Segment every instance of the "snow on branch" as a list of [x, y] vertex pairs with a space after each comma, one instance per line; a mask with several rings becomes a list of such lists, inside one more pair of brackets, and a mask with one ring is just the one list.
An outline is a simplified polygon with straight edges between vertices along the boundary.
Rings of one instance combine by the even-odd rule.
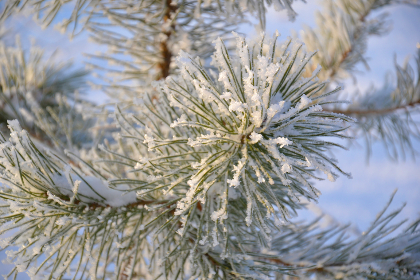
[[92, 203], [106, 206], [119, 207], [132, 203], [136, 201], [136, 197], [129, 194], [122, 196], [119, 191], [108, 188], [105, 177], [99, 178], [91, 176], [83, 176], [82, 172], [76, 168], [69, 165], [57, 155], [49, 151], [42, 151], [43, 149], [34, 144], [25, 130], [21, 129], [20, 125], [17, 120], [8, 121], [8, 126], [11, 132], [11, 136], [8, 142], [2, 135], [1, 144], [1, 151], [0, 160], [2, 168], [2, 175], [1, 179], [4, 184], [14, 192], [22, 192], [34, 197], [44, 197], [48, 192], [48, 196], [53, 198], [60, 197], [75, 198], [80, 202], [87, 204]]
[[[0, 196], [2, 203], [0, 213], [0, 235], [7, 233], [11, 237], [1, 239], [0, 249], [11, 248], [6, 253], [8, 257], [6, 261], [15, 265], [9, 276], [25, 270], [32, 279], [45, 279], [46, 275], [59, 279], [76, 267], [76, 272], [84, 268], [79, 265], [82, 261], [91, 268], [89, 274], [93, 279], [110, 271], [98, 269], [98, 263], [103, 258], [108, 259], [103, 250], [103, 246], [115, 246], [114, 243], [120, 243], [121, 252], [125, 252], [124, 248], [132, 246], [132, 242], [122, 237], [126, 223], [132, 223], [136, 214], [145, 210], [144, 205], [156, 203], [152, 201], [138, 201], [134, 192], [122, 192], [109, 188], [105, 177], [91, 169], [89, 175], [78, 168], [70, 165], [62, 158], [53, 152], [42, 148], [33, 142], [27, 132], [21, 128], [17, 120], [8, 121], [11, 134], [9, 140], [0, 134]], [[123, 227], [120, 231], [111, 230], [111, 226]], [[13, 250], [13, 246], [19, 246], [19, 250]], [[123, 274], [122, 270], [116, 274]], [[28, 268], [35, 263], [39, 264]]]

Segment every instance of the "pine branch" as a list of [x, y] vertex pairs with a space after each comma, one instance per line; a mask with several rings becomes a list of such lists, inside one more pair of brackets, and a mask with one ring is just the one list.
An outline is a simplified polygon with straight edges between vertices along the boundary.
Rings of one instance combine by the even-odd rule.
[[375, 115], [385, 115], [400, 111], [401, 110], [408, 112], [410, 109], [414, 108], [418, 105], [420, 104], [420, 100], [416, 100], [418, 101], [413, 101], [407, 104], [398, 106], [392, 108], [374, 109], [369, 110], [369, 109], [364, 110], [350, 109], [343, 109], [345, 110], [336, 109], [328, 110], [330, 109], [323, 110], [325, 111], [338, 114], [342, 114], [354, 117], [356, 118], [360, 116], [361, 117]]
[[[336, 65], [333, 65], [327, 66], [326, 70], [327, 69], [332, 69], [331, 73], [330, 74], [330, 79], [333, 80], [335, 79], [338, 69], [340, 69], [345, 62], [354, 50], [354, 46], [349, 46], [348, 48], [344, 50], [342, 54], [340, 59]], [[362, 31], [366, 28], [364, 26], [366, 17], [372, 12], [372, 9], [368, 9], [362, 13], [359, 17], [358, 22], [359, 20], [359, 24], [354, 24], [357, 26], [356, 29], [352, 35], [354, 41], [358, 41], [362, 35]], [[364, 58], [363, 61], [365, 61]]]
[[[175, 28], [175, 24], [170, 22], [172, 21], [171, 17], [175, 14], [177, 10], [177, 6], [173, 4], [171, 0], [166, 0], [166, 12], [163, 18], [163, 27], [162, 32], [166, 37], [160, 44], [160, 48], [162, 59], [162, 61], [158, 63], [157, 67], [159, 72], [158, 76], [157, 76], [156, 80], [164, 79], [169, 76], [171, 62], [173, 55], [168, 44], [171, 35]], [[170, 27], [168, 29], [168, 23]]]
[[[103, 7], [102, 4], [107, 4], [107, 1], [71, 1], [61, 2], [57, 0], [43, 0], [39, 1], [27, 0], [23, 1], [15, 0], [9, 0], [4, 3], [0, 15], [0, 20], [4, 21], [11, 16], [25, 9], [32, 10], [45, 27], [52, 23], [62, 9], [72, 10], [71, 16], [65, 19], [59, 25], [61, 30], [66, 31], [72, 23], [73, 26], [72, 31], [73, 36], [82, 31], [85, 26], [89, 24], [93, 14]], [[265, 17], [266, 9], [273, 4], [275, 11], [286, 10], [291, 21], [293, 21], [297, 15], [292, 6], [294, 0], [255, 1], [257, 0], [248, 1], [242, 0], [238, 2], [229, 0], [225, 1], [205, 1], [204, 4], [201, 0], [196, 2], [192, 1], [182, 1], [181, 6], [185, 6], [195, 5], [193, 13], [195, 18], [199, 18], [202, 11], [212, 4], [218, 5], [217, 13], [232, 13], [244, 15], [246, 13], [253, 15], [259, 19], [261, 27], [265, 29]], [[123, 1], [118, 1], [125, 5], [129, 13], [136, 11], [138, 2], [132, 2], [126, 3]]]
[[85, 87], [85, 78], [88, 72], [79, 70], [73, 70], [70, 63], [61, 63], [54, 61], [53, 56], [49, 59], [45, 59], [43, 52], [33, 45], [30, 52], [25, 52], [20, 44], [18, 36], [16, 39], [16, 47], [6, 47], [2, 42], [0, 45], [0, 121], [4, 126], [7, 119], [18, 119], [31, 134], [39, 138], [44, 138], [41, 130], [37, 128], [34, 124], [35, 119], [33, 115], [33, 110], [49, 107], [52, 114], [59, 107], [63, 98], [73, 100], [78, 97], [73, 93], [77, 90], [83, 91]]
[[[420, 235], [417, 229], [420, 220], [415, 220], [403, 231], [393, 238], [384, 239], [401, 226], [404, 222], [393, 225], [389, 225], [392, 219], [402, 211], [403, 207], [384, 216], [395, 194], [395, 191], [389, 202], [376, 218], [368, 230], [358, 237], [350, 239], [344, 235], [348, 226], [342, 226], [338, 230], [336, 226], [322, 230], [315, 228], [305, 231], [307, 242], [299, 238], [299, 243], [286, 243], [285, 240], [293, 240], [294, 234], [290, 232], [285, 232], [280, 235], [277, 249], [283, 257], [287, 259], [286, 255], [290, 253], [290, 258], [297, 262], [304, 263], [308, 266], [316, 264], [317, 268], [304, 269], [302, 275], [297, 272], [303, 279], [310, 278], [313, 273], [320, 275], [325, 279], [349, 278], [354, 277], [385, 279], [415, 279], [419, 272], [418, 262], [412, 257], [418, 253], [418, 245], [408, 246], [407, 243], [418, 244]], [[307, 250], [302, 254], [288, 250], [296, 246], [302, 246]], [[325, 239], [332, 240], [336, 236], [336, 241], [327, 243]], [[327, 253], [331, 249], [334, 253]], [[415, 250], [408, 253], [411, 248]], [[300, 230], [296, 235], [301, 235]], [[284, 246], [284, 249], [279, 249]]]
[[407, 151], [414, 157], [416, 156], [418, 151], [414, 148], [413, 140], [420, 139], [420, 133], [416, 119], [420, 102], [420, 61], [418, 55], [415, 60], [415, 65], [414, 69], [408, 64], [401, 66], [395, 62], [396, 76], [396, 86], [385, 84], [383, 88], [379, 90], [372, 89], [368, 94], [360, 95], [360, 97], [355, 99], [353, 104], [343, 109], [338, 107], [330, 109], [330, 112], [352, 116], [358, 119], [357, 125], [353, 129], [352, 135], [361, 136], [366, 139], [368, 151], [368, 157], [373, 142], [381, 142], [392, 159], [404, 158]]
[[[325, 71], [321, 77], [326, 79], [339, 80], [351, 76], [354, 66], [361, 62], [368, 66], [364, 57], [368, 37], [372, 35], [382, 35], [390, 28], [383, 14], [374, 18], [369, 17], [372, 11], [394, 4], [406, 4], [405, 1], [380, 0], [370, 1], [363, 0], [353, 1], [341, 0], [337, 2], [326, 1], [323, 13], [317, 14], [318, 30], [307, 28], [303, 34], [303, 39], [309, 50], [315, 49], [320, 50], [312, 61], [321, 65]], [[410, 152], [413, 158], [416, 154], [412, 141], [420, 138], [420, 134], [418, 130], [418, 125], [412, 116], [416, 111], [419, 102], [418, 89], [418, 83], [411, 69], [405, 69], [396, 65], [397, 73], [397, 89], [394, 91], [389, 88], [378, 90], [372, 89], [361, 97], [354, 96], [351, 100], [353, 104], [347, 107], [341, 106], [325, 109], [329, 112], [341, 114], [358, 118], [357, 124], [351, 132], [352, 138], [364, 137], [367, 144], [367, 154], [370, 155], [372, 143], [378, 141], [382, 143], [391, 158], [396, 159], [400, 156], [404, 158], [406, 152]], [[314, 69], [314, 64], [309, 64], [308, 69]], [[420, 5], [419, 1], [414, 1], [414, 5]]]
[[[322, 77], [323, 79], [338, 80], [351, 76], [354, 68], [359, 63], [363, 63], [368, 69], [368, 65], [364, 56], [366, 52], [368, 37], [374, 35], [384, 35], [390, 28], [389, 22], [387, 21], [386, 14], [382, 14], [373, 18], [369, 18], [370, 14], [377, 9], [394, 4], [405, 4], [405, 1], [401, 1], [385, 0], [387, 1], [375, 0], [371, 1], [365, 0], [350, 1], [346, 0], [334, 1], [329, 0], [324, 2], [324, 9], [321, 13], [317, 13], [316, 17], [318, 28], [314, 29], [306, 27], [303, 33], [302, 39], [310, 51], [319, 50], [312, 62], [313, 64], [308, 66], [309, 69], [314, 69], [314, 65], [318, 64], [322, 66], [325, 71]], [[413, 4], [420, 6], [419, 2], [414, 0]]]

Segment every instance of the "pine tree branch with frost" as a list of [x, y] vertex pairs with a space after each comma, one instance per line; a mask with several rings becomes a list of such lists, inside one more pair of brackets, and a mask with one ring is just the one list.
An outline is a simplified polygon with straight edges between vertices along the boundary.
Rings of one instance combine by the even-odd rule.
[[372, 142], [379, 140], [384, 146], [390, 157], [397, 160], [399, 156], [405, 158], [406, 154], [410, 152], [414, 158], [419, 152], [415, 150], [413, 140], [420, 139], [420, 133], [417, 119], [420, 100], [420, 52], [418, 52], [415, 62], [414, 68], [408, 63], [402, 66], [398, 65], [395, 61], [396, 81], [396, 87], [389, 82], [380, 89], [372, 89], [370, 94], [359, 95], [352, 104], [343, 109], [338, 107], [331, 109], [332, 112], [349, 115], [357, 118], [358, 121], [354, 127], [356, 129], [356, 133], [365, 138], [369, 153]]
[[364, 55], [366, 51], [368, 37], [372, 35], [383, 35], [389, 28], [389, 24], [383, 14], [372, 19], [367, 17], [373, 10], [379, 6], [378, 3], [383, 1], [373, 0], [360, 0], [352, 1], [344, 0], [334, 1], [328, 0], [323, 2], [323, 12], [316, 12], [316, 20], [317, 28], [313, 29], [307, 26], [302, 33], [302, 39], [307, 46], [308, 50], [318, 50], [317, 54], [314, 56], [313, 63], [321, 65], [324, 70], [322, 78], [333, 80], [347, 78], [358, 63], [367, 63]]
[[[278, 0], [270, 1], [250, 0], [232, 1], [173, 1], [169, 0], [151, 1], [67, 1], [50, 0], [36, 1], [29, 0], [23, 1], [9, 0], [3, 3], [0, 19], [4, 20], [22, 10], [28, 12], [34, 13], [43, 26], [47, 26], [53, 23], [55, 18], [63, 16], [64, 20], [55, 26], [63, 32], [70, 29], [73, 37], [84, 29], [88, 30], [93, 40], [108, 47], [108, 51], [100, 54], [91, 55], [93, 62], [87, 64], [87, 67], [94, 68], [102, 79], [102, 83], [98, 86], [109, 95], [118, 100], [124, 100], [139, 95], [139, 87], [133, 87], [132, 83], [150, 86], [147, 81], [164, 78], [175, 72], [174, 56], [181, 50], [194, 53], [205, 60], [211, 53], [211, 42], [221, 36], [225, 37], [237, 28], [240, 23], [249, 23], [246, 16], [250, 14], [259, 18], [260, 24], [264, 29], [266, 8], [273, 6], [276, 11], [286, 9], [291, 20], [297, 15], [292, 8], [293, 0]], [[72, 11], [70, 16], [62, 12], [63, 10]], [[117, 27], [128, 32], [116, 32]], [[108, 62], [109, 66], [103, 66], [103, 60]]]
[[35, 119], [32, 111], [40, 109], [43, 110], [48, 106], [52, 113], [59, 105], [58, 95], [71, 100], [75, 99], [75, 90], [83, 90], [85, 84], [84, 79], [87, 73], [84, 71], [71, 69], [71, 64], [67, 63], [59, 63], [54, 60], [54, 56], [46, 60], [42, 50], [36, 46], [32, 46], [29, 52], [24, 51], [21, 45], [18, 37], [16, 37], [16, 47], [8, 47], [4, 43], [0, 43], [0, 123], [5, 126], [6, 120], [13, 119], [18, 119], [22, 125], [34, 135], [38, 132], [40, 132], [34, 124]]
[[[343, 0], [335, 1], [327, 0], [323, 2], [323, 11], [316, 13], [316, 28], [305, 27], [301, 34], [302, 39], [305, 43], [309, 51], [318, 50], [312, 61], [313, 65], [308, 65], [313, 70], [317, 64], [321, 65], [324, 70], [319, 78], [339, 81], [352, 76], [356, 65], [362, 63], [369, 69], [365, 55], [367, 48], [367, 41], [370, 36], [382, 36], [388, 32], [391, 26], [386, 13], [379, 14], [378, 16], [370, 17], [371, 13], [381, 8], [396, 4], [405, 4], [411, 1], [377, 0]], [[414, 5], [420, 6], [420, 2], [416, 0], [410, 2]]]
[[[330, 137], [345, 137], [345, 131], [352, 118], [322, 109], [335, 101], [325, 99], [339, 89], [330, 90], [326, 82], [319, 82], [317, 76], [341, 76], [340, 67], [350, 72], [354, 61], [363, 61], [363, 44], [368, 34], [376, 34], [385, 27], [382, 22], [359, 17], [380, 6], [396, 1], [380, 1], [339, 1], [347, 8], [330, 17], [333, 29], [324, 28], [319, 34], [350, 36], [350, 40], [339, 41], [339, 46], [352, 46], [342, 51], [318, 54], [326, 59], [323, 73], [315, 66], [317, 54], [304, 52], [301, 44], [293, 39], [278, 47], [275, 39], [249, 43], [238, 36], [236, 53], [217, 40], [212, 71], [201, 65], [202, 61], [184, 53], [175, 61], [174, 56], [180, 49], [206, 59], [211, 52], [209, 39], [224, 35], [245, 19], [243, 14], [255, 11], [263, 26], [266, 9], [270, 1], [217, 1], [199, 2], [145, 1], [128, 3], [124, 1], [77, 1], [71, 17], [62, 23], [62, 27], [86, 25], [97, 41], [109, 46], [109, 53], [97, 56], [117, 65], [103, 72], [118, 74], [114, 80], [105, 76], [110, 94], [124, 93], [111, 115], [115, 122], [109, 124], [107, 111], [102, 111], [104, 125], [117, 125], [118, 132], [106, 136], [102, 145], [86, 150], [73, 143], [72, 118], [79, 122], [87, 109], [74, 112], [64, 98], [58, 100], [58, 111], [32, 110], [38, 127], [53, 139], [58, 151], [43, 150], [15, 121], [10, 121], [11, 139], [0, 138], [0, 167], [2, 180], [1, 233], [11, 234], [0, 245], [7, 248], [9, 260], [17, 266], [9, 276], [14, 278], [19, 271], [27, 271], [33, 279], [66, 279], [65, 273], [76, 279], [280, 279], [296, 274], [303, 278], [414, 279], [419, 276], [417, 220], [406, 231], [394, 239], [383, 239], [398, 226], [387, 226], [399, 210], [383, 218], [383, 212], [364, 236], [351, 240], [345, 240], [345, 228], [335, 227], [322, 231], [313, 228], [318, 224], [290, 224], [286, 222], [302, 205], [300, 198], [316, 200], [320, 192], [313, 186], [313, 179], [334, 178], [342, 171], [327, 153], [337, 144]], [[53, 1], [7, 1], [5, 16], [17, 5], [28, 5], [49, 25], [64, 3]], [[138, 81], [147, 88], [151, 81], [172, 74], [179, 74], [156, 84], [157, 89], [139, 99]], [[274, 5], [287, 5], [293, 1], [273, 1]], [[348, 26], [334, 26], [343, 17]], [[330, 62], [328, 54], [337, 55]], [[63, 147], [71, 148], [64, 154]], [[80, 18], [86, 12], [86, 20]]]
[[[32, 279], [44, 279], [48, 276], [61, 279], [66, 271], [77, 274], [79, 270], [84, 271], [90, 262], [90, 277], [96, 278], [100, 275], [106, 275], [107, 271], [98, 272], [99, 261], [103, 253], [107, 262], [109, 254], [116, 254], [112, 251], [103, 251], [104, 247], [109, 248], [117, 242], [128, 241], [122, 235], [126, 226], [133, 224], [133, 217], [141, 211], [135, 205], [136, 200], [135, 196], [121, 196], [121, 192], [109, 189], [94, 169], [86, 170], [90, 176], [86, 176], [82, 170], [70, 166], [64, 160], [54, 153], [49, 151], [42, 151], [31, 140], [27, 132], [21, 129], [18, 121], [9, 121], [11, 136], [9, 142], [1, 135], [0, 144], [1, 152], [0, 159], [2, 190], [0, 195], [3, 200], [2, 208], [0, 235], [18, 228], [19, 232], [12, 232], [11, 236], [2, 240], [2, 247], [6, 248], [12, 245], [21, 247], [16, 251], [11, 250], [7, 252], [8, 258], [16, 267], [10, 274], [27, 270]], [[39, 260], [39, 266], [34, 266], [30, 269], [30, 265]], [[121, 206], [132, 204], [128, 210]], [[121, 230], [117, 233], [113, 226]], [[92, 176], [92, 171], [98, 177]], [[139, 223], [137, 217], [135, 223]], [[127, 254], [126, 250], [121, 251]]]
[[[43, 26], [47, 26], [52, 23], [62, 9], [72, 10], [71, 15], [66, 18], [59, 24], [59, 28], [64, 31], [71, 28], [73, 36], [79, 32], [95, 18], [94, 14], [110, 3], [106, 1], [72, 1], [44, 0], [39, 1], [27, 0], [22, 1], [14, 0], [7, 0], [1, 7], [0, 20], [5, 20], [18, 12], [31, 10], [31, 12], [36, 14], [37, 19], [41, 22]], [[274, 6], [275, 11], [286, 10], [290, 21], [294, 20], [297, 14], [293, 9], [292, 4], [297, 0], [244, 0], [236, 1], [232, 0], [220, 1], [205, 0], [207, 1], [198, 0], [200, 1], [174, 1], [173, 6], [194, 6], [192, 13], [195, 19], [199, 19], [202, 15], [202, 11], [215, 4], [218, 7], [216, 11], [220, 13], [244, 15], [246, 13], [253, 15], [259, 19], [261, 27], [265, 28], [265, 15], [268, 7]], [[119, 6], [123, 8], [129, 15], [137, 12], [150, 4], [138, 1], [113, 1], [114, 7]], [[161, 2], [168, 2], [165, 0]], [[305, 2], [305, 0], [300, 1]]]
[[[108, 51], [100, 54], [90, 55], [92, 62], [87, 66], [97, 69], [104, 81], [103, 90], [119, 100], [124, 100], [141, 95], [139, 87], [132, 84], [142, 84], [147, 92], [151, 81], [160, 79], [176, 72], [174, 61], [176, 54], [181, 50], [195, 53], [204, 59], [210, 56], [212, 50], [210, 42], [220, 36], [224, 36], [237, 28], [237, 24], [246, 21], [240, 14], [219, 13], [217, 3], [211, 3], [201, 10], [199, 21], [195, 17], [196, 2], [156, 1], [140, 3], [131, 13], [120, 13], [126, 3], [122, 2], [103, 4], [88, 27], [94, 41], [107, 46]], [[128, 31], [127, 33], [115, 32], [116, 26]], [[103, 66], [103, 61], [107, 61], [109, 66]]]
[[[376, 217], [369, 228], [359, 236], [353, 237], [348, 232], [349, 225], [342, 226], [335, 224], [325, 228], [320, 227], [319, 220], [306, 224], [295, 224], [287, 227], [274, 238], [271, 253], [278, 256], [271, 260], [287, 265], [304, 266], [312, 268], [299, 270], [295, 272], [301, 279], [313, 279], [314, 275], [318, 279], [420, 279], [420, 264], [419, 260], [420, 248], [420, 236], [418, 228], [420, 219], [417, 219], [401, 230], [402, 225], [408, 221], [405, 220], [391, 225], [393, 220], [402, 211], [405, 205], [389, 213], [388, 209], [394, 197], [395, 191], [386, 206]], [[393, 233], [394, 237], [388, 237]], [[284, 279], [283, 276], [277, 279]]]
[[[391, 26], [386, 13], [371, 18], [371, 13], [385, 7], [397, 4], [411, 4], [417, 7], [420, 5], [419, 1], [393, 1], [365, 0], [349, 1], [345, 0], [333, 1], [324, 1], [324, 10], [316, 14], [317, 28], [312, 29], [307, 26], [302, 34], [302, 38], [309, 50], [318, 50], [313, 60], [313, 64], [308, 65], [308, 69], [314, 69], [316, 64], [320, 64], [324, 70], [320, 77], [324, 79], [329, 79], [333, 82], [341, 81], [346, 78], [353, 76], [354, 68], [362, 62], [369, 70], [365, 56], [368, 38], [373, 35], [380, 36], [385, 34]], [[370, 90], [361, 96], [350, 96], [353, 105], [347, 106], [335, 106], [331, 111], [358, 118], [357, 125], [348, 133], [355, 138], [362, 136], [366, 141], [367, 147], [367, 155], [370, 156], [372, 144], [377, 141], [381, 143], [391, 158], [396, 159], [400, 157], [405, 158], [407, 152], [415, 158], [416, 152], [413, 146], [413, 140], [418, 139], [419, 135], [416, 121], [417, 87], [416, 77], [412, 70], [397, 66], [397, 88], [394, 92], [393, 86], [388, 85], [380, 90]]]
[[[323, 154], [322, 145], [329, 146], [334, 144], [321, 140], [317, 141], [316, 136], [331, 137], [340, 136], [339, 132], [346, 128], [345, 122], [351, 119], [341, 116], [321, 113], [322, 98], [318, 98], [313, 103], [310, 97], [323, 88], [324, 84], [317, 81], [316, 76], [318, 69], [310, 78], [301, 78], [303, 69], [313, 54], [300, 53], [302, 44], [290, 40], [280, 47], [283, 54], [280, 58], [275, 57], [276, 49], [276, 35], [267, 47], [269, 52], [263, 55], [263, 39], [259, 44], [248, 46], [243, 38], [237, 37], [237, 57], [230, 57], [221, 39], [216, 42], [216, 51], [213, 57], [213, 65], [219, 69], [218, 83], [214, 81], [201, 65], [183, 52], [178, 60], [183, 80], [168, 79], [161, 87], [169, 99], [171, 106], [179, 108], [183, 114], [171, 124], [171, 128], [184, 127], [194, 128], [191, 132], [180, 132], [176, 134], [189, 136], [175, 142], [185, 141], [192, 148], [205, 146], [211, 150], [208, 158], [204, 158], [192, 166], [198, 170], [190, 179], [188, 183], [190, 187], [189, 194], [179, 205], [178, 209], [180, 213], [188, 209], [195, 200], [196, 193], [205, 193], [219, 178], [207, 175], [210, 170], [213, 174], [220, 170], [231, 170], [232, 178], [227, 181], [229, 187], [238, 187], [242, 178], [244, 186], [241, 193], [251, 195], [254, 191], [255, 183], [265, 185], [268, 189], [277, 179], [283, 185], [290, 187], [290, 197], [294, 198], [296, 191], [311, 199], [315, 199], [319, 192], [304, 178], [312, 173], [307, 167], [318, 169], [326, 174], [329, 179], [333, 181], [337, 175], [331, 171], [331, 166], [344, 174], [331, 159]], [[172, 144], [171, 140], [156, 141], [153, 136], [145, 134], [145, 141], [152, 150]], [[221, 154], [217, 149], [218, 145], [226, 146]], [[304, 185], [308, 190], [300, 189], [299, 185]], [[211, 146], [217, 147], [213, 152]], [[251, 217], [246, 219], [250, 223]], [[249, 173], [253, 169], [254, 173]]]

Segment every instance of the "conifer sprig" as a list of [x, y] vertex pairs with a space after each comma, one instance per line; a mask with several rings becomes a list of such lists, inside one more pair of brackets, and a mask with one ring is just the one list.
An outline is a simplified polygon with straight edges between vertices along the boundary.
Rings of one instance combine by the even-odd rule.
[[420, 139], [420, 132], [418, 126], [418, 111], [420, 103], [420, 51], [414, 61], [414, 67], [408, 63], [401, 65], [395, 64], [395, 77], [388, 75], [389, 80], [396, 82], [395, 86], [388, 80], [380, 89], [371, 88], [371, 93], [357, 96], [354, 97], [354, 102], [346, 108], [342, 109], [337, 107], [331, 110], [336, 113], [344, 114], [355, 117], [359, 120], [353, 128], [354, 135], [365, 138], [367, 146], [368, 157], [371, 152], [371, 145], [378, 140], [383, 146], [391, 159], [396, 160], [400, 158], [405, 159], [409, 156], [415, 158], [419, 152], [414, 142]]
[[[340, 82], [350, 77], [355, 78], [356, 66], [363, 64], [368, 72], [369, 70], [366, 54], [368, 39], [374, 36], [382, 36], [389, 32], [392, 27], [392, 23], [387, 13], [380, 13], [381, 9], [398, 4], [406, 4], [416, 7], [420, 7], [420, 1], [381, 0], [325, 0], [323, 4], [323, 10], [316, 13], [316, 28], [305, 27], [302, 33], [302, 39], [309, 50], [318, 50], [311, 63], [308, 64], [308, 69], [315, 69], [315, 65], [320, 64], [324, 70], [319, 77], [332, 82]], [[419, 137], [416, 109], [418, 105], [418, 73], [408, 65], [400, 66], [396, 65], [396, 87], [388, 81], [389, 75], [383, 89], [372, 88], [361, 94], [348, 94], [353, 105], [347, 106], [336, 106], [332, 111], [357, 118], [358, 122], [348, 133], [355, 139], [364, 137], [368, 158], [371, 154], [373, 143], [377, 142], [381, 143], [391, 159], [406, 158], [408, 154], [414, 158], [418, 153], [413, 144]]]
[[[248, 45], [244, 39], [238, 36], [236, 54], [230, 54], [221, 40], [216, 41], [216, 49], [213, 59], [213, 65], [218, 68], [219, 73], [212, 78], [198, 60], [194, 60], [183, 52], [177, 60], [182, 76], [177, 79], [171, 77], [159, 84], [162, 100], [169, 100], [173, 113], [180, 116], [175, 120], [166, 120], [170, 123], [172, 139], [164, 138], [156, 132], [146, 133], [144, 138], [150, 150], [165, 154], [165, 150], [192, 149], [198, 153], [194, 162], [182, 166], [183, 171], [187, 173], [189, 190], [179, 203], [177, 213], [182, 214], [199, 201], [204, 202], [208, 192], [218, 191], [223, 193], [236, 188], [248, 201], [247, 225], [252, 223], [251, 213], [254, 203], [262, 203], [267, 208], [268, 216], [274, 212], [273, 205], [282, 211], [283, 221], [289, 216], [284, 206], [276, 199], [272, 200], [276, 189], [286, 193], [292, 204], [300, 195], [316, 200], [320, 192], [310, 183], [309, 178], [317, 178], [314, 170], [321, 170], [332, 182], [338, 176], [334, 171], [350, 176], [342, 171], [331, 158], [324, 154], [324, 151], [335, 144], [326, 140], [329, 137], [346, 137], [339, 133], [346, 129], [352, 119], [342, 115], [322, 112], [323, 97], [311, 98], [324, 87], [325, 83], [320, 83], [316, 77], [319, 69], [306, 79], [302, 77], [305, 66], [313, 54], [301, 52], [302, 44], [291, 40], [278, 47], [276, 45], [277, 35], [265, 45], [264, 38], [252, 45]], [[221, 209], [213, 215], [214, 220], [225, 219], [225, 210]], [[338, 88], [324, 95], [333, 94]], [[178, 175], [167, 175], [163, 178], [173, 177]], [[228, 180], [224, 179], [224, 174], [228, 174]]]
[[28, 54], [21, 45], [19, 37], [16, 37], [16, 46], [10, 47], [0, 41], [0, 125], [6, 125], [6, 120], [18, 119], [21, 124], [29, 131], [34, 134], [40, 130], [34, 125], [35, 119], [33, 115], [36, 108], [40, 108], [44, 109], [47, 107], [54, 111], [59, 105], [60, 96], [74, 100], [75, 96], [75, 91], [79, 90], [82, 92], [86, 85], [84, 80], [87, 74], [86, 71], [72, 69], [71, 63], [60, 63], [54, 60], [54, 56], [46, 59], [43, 51], [38, 47], [33, 44]]

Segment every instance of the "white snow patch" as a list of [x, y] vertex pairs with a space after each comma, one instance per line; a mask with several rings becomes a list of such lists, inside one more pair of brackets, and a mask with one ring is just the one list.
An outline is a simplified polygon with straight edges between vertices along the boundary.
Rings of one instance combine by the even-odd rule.
[[262, 139], [262, 135], [258, 133], [252, 132], [250, 136], [251, 142], [250, 142], [251, 144], [255, 144], [261, 140]]
[[[136, 202], [137, 198], [135, 192], [124, 193], [120, 191], [109, 188], [103, 181], [98, 178], [91, 176], [86, 176], [82, 178], [76, 175], [71, 174], [73, 181], [80, 181], [77, 192], [78, 197], [82, 202], [89, 203], [95, 202], [104, 204], [108, 205], [112, 207], [120, 207], [132, 203]], [[63, 194], [73, 197], [73, 190], [74, 186], [70, 185], [68, 181], [65, 176], [57, 174], [53, 174], [52, 178], [55, 184]]]

